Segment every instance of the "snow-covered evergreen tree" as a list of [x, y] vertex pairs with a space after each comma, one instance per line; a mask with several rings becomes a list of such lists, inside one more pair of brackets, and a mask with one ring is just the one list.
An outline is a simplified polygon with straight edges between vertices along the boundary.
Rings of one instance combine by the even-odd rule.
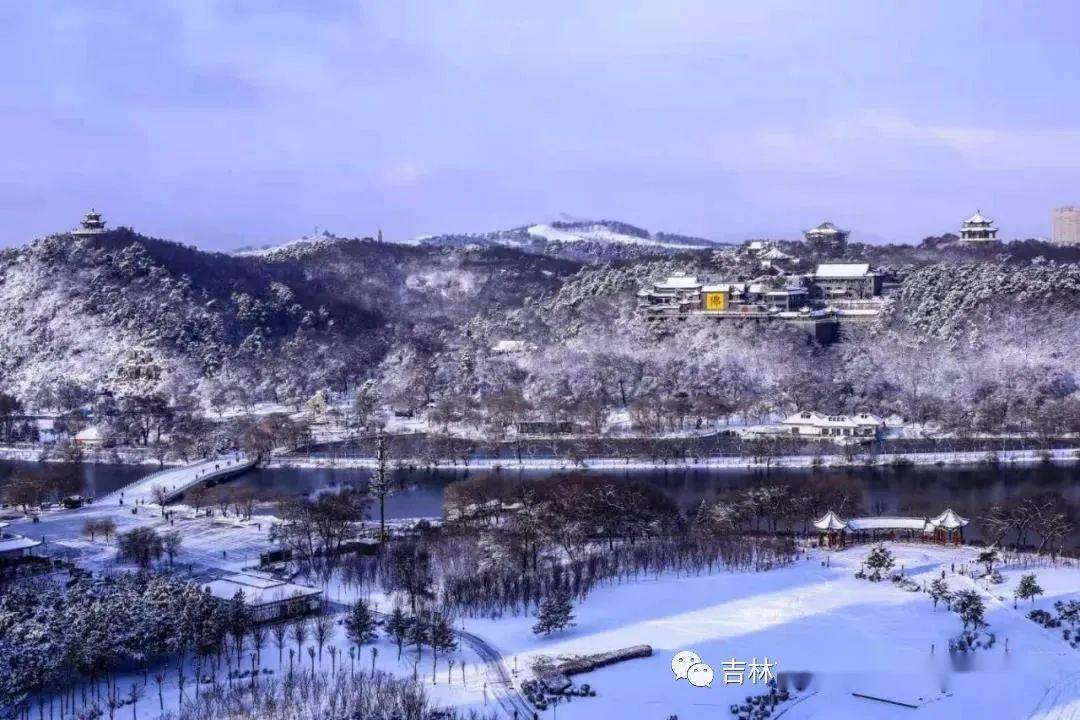
[[946, 582], [943, 578], [936, 578], [930, 583], [929, 590], [929, 594], [933, 602], [935, 611], [940, 602], [948, 602], [952, 596], [951, 592]]
[[366, 601], [360, 597], [350, 610], [345, 620], [345, 625], [348, 637], [354, 644], [361, 645], [372, 642], [377, 636], [377, 623]]
[[870, 575], [871, 580], [880, 580], [883, 574], [887, 574], [895, 565], [895, 560], [891, 551], [882, 544], [880, 544], [872, 548], [865, 561], [865, 566], [871, 570]]
[[410, 619], [404, 612], [400, 605], [395, 605], [389, 616], [387, 618], [384, 625], [387, 635], [392, 638], [398, 648], [398, 659], [400, 660], [403, 645], [408, 636], [410, 624]]
[[955, 594], [952, 605], [954, 611], [961, 617], [965, 631], [970, 627], [977, 630], [985, 624], [984, 619], [985, 605], [981, 597], [976, 591], [968, 589], [959, 591]]
[[1030, 599], [1033, 603], [1036, 596], [1043, 594], [1043, 590], [1036, 580], [1036, 574], [1023, 574], [1020, 581], [1015, 591], [1015, 597], [1022, 599]]
[[573, 606], [572, 599], [569, 589], [564, 585], [560, 585], [541, 602], [536, 623], [533, 628], [533, 633], [548, 635], [573, 625]]

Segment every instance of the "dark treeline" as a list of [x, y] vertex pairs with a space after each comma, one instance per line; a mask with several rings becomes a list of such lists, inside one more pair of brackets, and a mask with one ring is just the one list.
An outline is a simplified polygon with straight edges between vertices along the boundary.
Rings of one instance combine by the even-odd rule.
[[433, 601], [453, 614], [493, 616], [528, 613], [557, 590], [568, 590], [573, 597], [583, 599], [599, 585], [668, 572], [684, 574], [719, 571], [766, 570], [792, 561], [796, 550], [790, 538], [768, 537], [705, 527], [684, 516], [669, 497], [651, 485], [578, 476], [526, 482], [498, 477], [475, 478], [450, 485], [444, 501], [444, 524], [428, 528], [415, 537], [394, 541], [389, 552], [348, 558], [342, 567], [345, 581], [369, 590], [375, 588], [402, 594], [415, 613], [417, 606]]
[[251, 616], [241, 598], [232, 603], [220, 603], [196, 585], [165, 574], [125, 573], [95, 578], [79, 577], [64, 585], [50, 578], [23, 580], [7, 585], [0, 594], [0, 711], [28, 713], [33, 702], [40, 707], [51, 697], [73, 712], [77, 706], [86, 712], [101, 712], [103, 708], [121, 703], [128, 689], [117, 687], [117, 673], [124, 669], [148, 668], [150, 663], [178, 656], [177, 671], [182, 694], [185, 680], [183, 664], [188, 653], [195, 653], [197, 668], [233, 658], [226, 645], [231, 637], [244, 637], [251, 629]]

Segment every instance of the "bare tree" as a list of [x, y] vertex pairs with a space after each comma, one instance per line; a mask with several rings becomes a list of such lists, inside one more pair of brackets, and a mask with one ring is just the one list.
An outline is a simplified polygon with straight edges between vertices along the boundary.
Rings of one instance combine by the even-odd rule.
[[179, 531], [170, 531], [162, 534], [161, 539], [163, 552], [168, 556], [170, 567], [174, 564], [175, 557], [178, 554], [182, 544], [182, 539]]
[[314, 634], [316, 642], [318, 646], [318, 656], [321, 664], [321, 661], [323, 648], [330, 634], [334, 625], [333, 617], [327, 613], [325, 607], [320, 607], [319, 613], [314, 617]]
[[148, 569], [155, 560], [161, 557], [164, 548], [162, 539], [152, 528], [136, 528], [119, 536], [119, 556], [133, 561], [142, 569]]
[[161, 517], [165, 517], [165, 505], [167, 504], [170, 494], [167, 488], [161, 485], [155, 485], [151, 488], [151, 492], [154, 502], [160, 506]]

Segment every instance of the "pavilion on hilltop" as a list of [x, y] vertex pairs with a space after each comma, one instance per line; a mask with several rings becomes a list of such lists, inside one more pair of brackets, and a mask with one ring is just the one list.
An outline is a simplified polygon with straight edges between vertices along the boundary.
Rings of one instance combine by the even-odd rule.
[[984, 216], [977, 210], [975, 214], [970, 217], [963, 222], [960, 232], [960, 241], [965, 242], [977, 243], [984, 242], [991, 242], [996, 241], [997, 228], [993, 227], [993, 220]]
[[92, 209], [81, 222], [79, 227], [75, 229], [71, 232], [72, 235], [81, 236], [94, 235], [106, 232], [106, 224], [100, 213]]

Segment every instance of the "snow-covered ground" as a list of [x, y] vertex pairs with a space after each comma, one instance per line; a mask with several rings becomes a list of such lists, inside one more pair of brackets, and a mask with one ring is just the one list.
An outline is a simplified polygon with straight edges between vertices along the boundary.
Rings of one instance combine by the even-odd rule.
[[[998, 636], [994, 648], [955, 658], [948, 655], [948, 641], [961, 631], [960, 619], [942, 606], [935, 610], [924, 592], [908, 592], [889, 582], [873, 583], [853, 577], [869, 550], [864, 546], [833, 552], [815, 550], [791, 566], [766, 572], [657, 577], [600, 587], [575, 608], [576, 626], [548, 639], [532, 634], [533, 617], [460, 620], [464, 629], [485, 639], [504, 656], [504, 666], [519, 684], [536, 656], [598, 653], [647, 642], [654, 650], [652, 658], [629, 661], [574, 678], [596, 688], [596, 698], [578, 698], [557, 708], [559, 718], [663, 718], [675, 714], [681, 719], [729, 717], [727, 707], [763, 690], [761, 685], [723, 685], [723, 661], [775, 661], [777, 671], [811, 673], [808, 688], [784, 716], [788, 720], [860, 717], [885, 720], [915, 716], [921, 718], [1080, 718], [1080, 653], [1068, 646], [1058, 630], [1046, 630], [1025, 617], [1033, 606], [1051, 610], [1055, 599], [1080, 599], [1080, 571], [1075, 564], [1003, 567], [1004, 584], [989, 586], [969, 578], [976, 550], [917, 544], [891, 544], [899, 568], [921, 585], [944, 573], [952, 591], [974, 587], [986, 598], [988, 628]], [[10, 529], [32, 537], [47, 536], [51, 550], [61, 548], [84, 566], [105, 570], [115, 563], [115, 541], [90, 540], [81, 533], [86, 519], [112, 517], [121, 532], [140, 525], [179, 530], [184, 543], [176, 562], [205, 576], [237, 571], [255, 564], [259, 553], [271, 547], [269, 515], [249, 520], [200, 516], [179, 505], [171, 520], [162, 517], [158, 507], [137, 502], [133, 515], [128, 487], [123, 506], [115, 494], [81, 510], [44, 513], [38, 523], [18, 522]], [[446, 683], [446, 661], [442, 661], [433, 694], [439, 703], [495, 710], [494, 674], [469, 647], [461, 649], [450, 686]], [[698, 688], [674, 679], [669, 665], [674, 653], [692, 649], [716, 670], [712, 688]], [[395, 646], [380, 639], [377, 667], [411, 677], [416, 659], [409, 649], [399, 662]], [[1014, 610], [1011, 593], [1024, 572], [1035, 572], [1045, 595]], [[357, 592], [334, 581], [323, 588], [334, 603], [349, 603]], [[917, 704], [934, 699], [916, 710], [855, 697], [854, 692]], [[151, 686], [138, 711], [142, 717], [156, 717], [158, 697]], [[275, 649], [263, 648], [262, 667], [278, 672]], [[430, 684], [431, 658], [427, 650], [417, 670]], [[347, 660], [348, 645], [339, 626], [334, 639]], [[382, 611], [390, 608], [387, 598], [373, 597]], [[330, 669], [330, 655], [325, 651], [320, 667]], [[363, 665], [370, 668], [371, 656], [365, 649]], [[154, 477], [135, 486], [153, 486]]]
[[[892, 549], [906, 574], [922, 585], [943, 571], [952, 590], [976, 587], [988, 602], [987, 621], [999, 640], [994, 648], [956, 659], [949, 656], [947, 640], [960, 632], [959, 617], [941, 606], [935, 611], [927, 595], [853, 577], [868, 549], [860, 546], [837, 553], [814, 552], [791, 567], [760, 573], [728, 573], [683, 577], [671, 575], [601, 588], [575, 608], [576, 626], [546, 640], [531, 633], [532, 617], [463, 620], [463, 628], [484, 638], [504, 655], [504, 665], [517, 683], [531, 675], [527, 669], [534, 657], [594, 653], [648, 642], [653, 648], [653, 657], [625, 662], [574, 678], [597, 689], [595, 698], [578, 698], [557, 708], [558, 718], [609, 717], [649, 720], [677, 715], [682, 720], [729, 717], [727, 707], [763, 690], [761, 684], [724, 685], [721, 662], [769, 659], [779, 673], [810, 672], [808, 687], [784, 715], [789, 720], [927, 718], [1040, 718], [1080, 718], [1080, 654], [1063, 642], [1058, 631], [1047, 631], [1024, 617], [1032, 607], [1051, 608], [1056, 599], [1080, 597], [1080, 571], [1074, 566], [1004, 568], [1005, 584], [990, 587], [951, 570], [973, 567], [973, 549], [893, 544]], [[415, 669], [438, 703], [466, 708], [496, 710], [493, 677], [467, 646], [456, 653], [452, 682], [447, 684], [447, 662], [440, 658], [436, 685], [431, 685], [431, 652], [419, 658], [407, 647], [400, 661], [390, 640], [377, 641], [376, 667], [409, 678]], [[694, 650], [717, 673], [712, 687], [697, 688], [674, 678], [669, 663], [680, 650]], [[1010, 595], [1022, 572], [1035, 572], [1046, 595], [1014, 611]], [[276, 647], [263, 648], [261, 667], [280, 675]], [[855, 697], [854, 692], [923, 705], [917, 710]], [[349, 643], [339, 625], [331, 642], [340, 648], [339, 661], [348, 662]], [[138, 714], [153, 718], [158, 699], [152, 691]], [[355, 594], [335, 585], [328, 594], [335, 601], [348, 601]], [[371, 668], [370, 648], [364, 649], [356, 667]], [[329, 671], [331, 660], [328, 650], [315, 666]], [[166, 703], [177, 691], [174, 685], [166, 689]], [[385, 599], [376, 597], [383, 610], [390, 608]], [[311, 668], [305, 649], [302, 667]], [[282, 665], [288, 666], [288, 644]]]
[[[676, 714], [681, 719], [728, 717], [727, 707], [761, 691], [761, 685], [723, 685], [721, 663], [732, 658], [747, 662], [768, 657], [780, 672], [812, 672], [807, 698], [784, 715], [790, 720], [837, 718], [1028, 718], [1042, 704], [1056, 711], [1038, 717], [1080, 717], [1080, 654], [1061, 640], [1060, 631], [1048, 632], [1024, 616], [1033, 607], [1051, 608], [1056, 599], [1080, 597], [1080, 570], [1073, 566], [1031, 568], [1046, 593], [1039, 601], [1012, 609], [1011, 593], [1024, 569], [1004, 569], [1005, 583], [986, 591], [980, 583], [952, 572], [952, 567], [972, 567], [973, 549], [893, 544], [898, 563], [918, 583], [928, 582], [943, 571], [952, 590], [977, 587], [987, 600], [989, 629], [999, 637], [995, 647], [953, 662], [947, 650], [948, 640], [962, 630], [957, 615], [940, 607], [935, 611], [926, 594], [905, 591], [889, 582], [873, 583], [853, 577], [868, 549], [856, 547], [837, 553], [815, 552], [792, 567], [766, 572], [684, 577], [669, 576], [599, 589], [576, 609], [577, 626], [554, 638], [537, 641], [530, 631], [531, 618], [473, 621], [467, 627], [488, 639], [503, 652], [508, 663], [526, 667], [532, 656], [599, 652], [647, 642], [655, 649], [652, 658], [630, 661], [577, 677], [597, 689], [598, 697], [576, 700], [558, 709], [559, 718], [661, 718]], [[693, 650], [716, 671], [712, 688], [698, 688], [674, 679], [669, 663], [679, 650]], [[940, 696], [943, 690], [951, 694], [915, 710], [853, 697], [854, 691], [909, 702]]]
[[[676, 713], [680, 719], [729, 717], [727, 707], [763, 690], [760, 685], [723, 685], [722, 661], [770, 660], [779, 672], [805, 672], [813, 674], [803, 700], [783, 716], [789, 720], [859, 717], [883, 720], [915, 716], [921, 718], [1080, 718], [1080, 654], [1063, 642], [1059, 631], [1047, 631], [1025, 617], [1032, 607], [1052, 608], [1054, 600], [1080, 598], [1080, 572], [1075, 565], [1003, 568], [1004, 584], [989, 587], [955, 571], [974, 567], [975, 549], [893, 543], [898, 567], [921, 585], [944, 572], [952, 590], [974, 587], [987, 599], [989, 628], [999, 638], [994, 648], [953, 660], [947, 651], [948, 639], [960, 633], [959, 617], [940, 606], [935, 612], [927, 594], [853, 578], [869, 548], [864, 546], [838, 552], [814, 551], [791, 566], [766, 572], [681, 576], [670, 575], [601, 587], [575, 608], [576, 626], [548, 639], [532, 634], [533, 617], [458, 620], [462, 627], [486, 640], [504, 656], [504, 668], [520, 683], [535, 656], [595, 653], [647, 642], [654, 648], [652, 658], [629, 661], [574, 678], [596, 688], [597, 698], [578, 698], [557, 708], [558, 718], [664, 718]], [[197, 571], [236, 571], [254, 563], [259, 552], [269, 547], [269, 516], [246, 521], [189, 516], [181, 510], [174, 521], [185, 541], [177, 563], [194, 565]], [[430, 651], [418, 663], [411, 649], [398, 661], [396, 647], [383, 638], [378, 643], [377, 667], [407, 677], [415, 667], [439, 703], [495, 711], [494, 675], [467, 646], [457, 653], [452, 685], [446, 682], [447, 663], [440, 659], [437, 685], [432, 687]], [[113, 560], [115, 543], [80, 537], [81, 518], [90, 512], [113, 514], [123, 530], [136, 524], [169, 525], [152, 507], [141, 507], [134, 517], [123, 506], [99, 504], [83, 511], [48, 514], [32, 530], [49, 533], [91, 567], [107, 568]], [[674, 653], [692, 649], [716, 670], [712, 688], [696, 688], [674, 679], [669, 665]], [[1046, 595], [1014, 611], [1011, 596], [1022, 572], [1035, 572]], [[908, 702], [937, 698], [916, 711], [856, 697], [853, 691]], [[323, 589], [335, 604], [355, 600], [357, 591], [333, 581]], [[152, 685], [139, 708], [139, 716], [156, 717], [158, 698]], [[280, 673], [276, 648], [264, 647], [261, 667]], [[347, 663], [349, 644], [338, 626], [334, 639]], [[384, 611], [391, 607], [386, 597], [370, 598]], [[175, 684], [166, 688], [166, 703], [178, 693]], [[371, 667], [370, 650], [356, 664]], [[330, 669], [328, 651], [316, 666]], [[305, 650], [304, 668], [311, 667]]]

